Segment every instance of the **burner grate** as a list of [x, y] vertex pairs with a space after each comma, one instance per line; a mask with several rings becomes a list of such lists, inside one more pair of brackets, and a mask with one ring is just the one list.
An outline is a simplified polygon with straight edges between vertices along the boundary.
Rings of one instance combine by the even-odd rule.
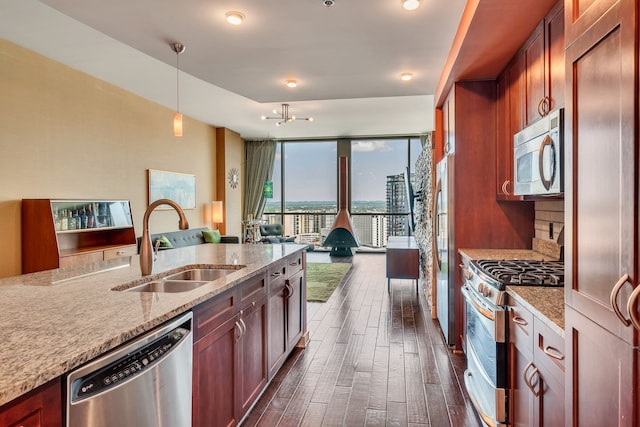
[[475, 263], [482, 272], [503, 285], [556, 286], [564, 286], [564, 263], [560, 261], [513, 260], [476, 260]]

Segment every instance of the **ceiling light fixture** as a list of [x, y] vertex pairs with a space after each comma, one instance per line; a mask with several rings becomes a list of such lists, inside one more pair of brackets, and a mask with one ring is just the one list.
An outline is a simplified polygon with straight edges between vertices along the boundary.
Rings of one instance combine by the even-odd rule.
[[261, 120], [269, 120], [271, 119], [276, 120], [280, 120], [276, 124], [276, 126], [280, 126], [287, 123], [297, 120], [314, 121], [313, 117], [296, 117], [295, 115], [289, 116], [289, 104], [284, 103], [286, 104], [282, 104], [282, 107], [280, 111], [276, 109], [272, 110], [274, 114], [278, 114], [280, 116], [274, 117], [261, 116]]
[[416, 9], [418, 8], [420, 4], [420, 0], [402, 0], [402, 2], [404, 9], [411, 11]]
[[180, 54], [184, 52], [186, 48], [183, 44], [179, 43], [173, 43], [169, 45], [176, 54], [177, 59], [176, 66], [176, 111], [174, 115], [174, 136], [181, 137], [183, 133], [182, 119], [182, 115], [180, 112], [180, 100], [179, 96], [180, 92], [179, 87], [179, 58]]
[[226, 13], [226, 19], [229, 24], [234, 25], [241, 25], [245, 19], [245, 15], [240, 12], [235, 11], [231, 11]]
[[401, 80], [406, 81], [408, 81], [412, 79], [413, 78], [413, 74], [409, 72], [406, 72], [401, 74]]
[[297, 81], [292, 79], [288, 80], [286, 80], [286, 83], [287, 87], [292, 88], [298, 87], [297, 86]]

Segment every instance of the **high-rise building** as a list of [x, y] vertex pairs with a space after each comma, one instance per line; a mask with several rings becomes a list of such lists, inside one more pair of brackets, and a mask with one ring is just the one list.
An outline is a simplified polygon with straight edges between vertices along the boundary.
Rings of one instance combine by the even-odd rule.
[[[407, 198], [405, 179], [405, 174], [387, 176], [386, 191], [386, 204], [388, 216], [388, 230], [389, 236], [405, 236], [410, 234], [407, 212], [409, 212], [409, 208]], [[396, 215], [398, 214], [405, 214], [403, 215]]]

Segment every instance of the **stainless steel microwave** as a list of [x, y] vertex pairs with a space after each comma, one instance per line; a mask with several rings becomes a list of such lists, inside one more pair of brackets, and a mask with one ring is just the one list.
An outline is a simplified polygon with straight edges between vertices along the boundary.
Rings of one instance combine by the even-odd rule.
[[514, 195], [557, 195], [563, 193], [563, 147], [564, 109], [558, 109], [551, 112], [523, 130], [514, 135]]

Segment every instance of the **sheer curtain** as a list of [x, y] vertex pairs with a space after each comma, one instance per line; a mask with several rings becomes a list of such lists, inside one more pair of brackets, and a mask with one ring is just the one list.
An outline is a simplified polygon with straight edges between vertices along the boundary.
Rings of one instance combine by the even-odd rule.
[[245, 141], [245, 148], [246, 163], [245, 172], [245, 194], [243, 218], [247, 218], [251, 214], [256, 218], [261, 218], [266, 201], [263, 194], [264, 182], [272, 180], [277, 144], [275, 140], [264, 140], [262, 141]]

